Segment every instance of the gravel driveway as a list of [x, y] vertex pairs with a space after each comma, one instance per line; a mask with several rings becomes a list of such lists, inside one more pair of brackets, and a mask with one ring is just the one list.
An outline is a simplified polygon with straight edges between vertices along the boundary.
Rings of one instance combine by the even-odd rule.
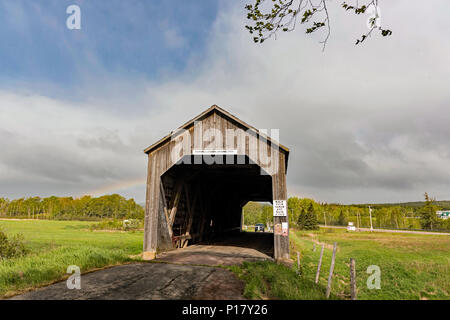
[[245, 261], [254, 261], [272, 259], [267, 255], [255, 249], [239, 247], [228, 245], [195, 245], [176, 250], [162, 254], [153, 262], [123, 265], [109, 268], [81, 275], [81, 289], [68, 289], [65, 280], [61, 282], [16, 296], [10, 299], [17, 300], [72, 300], [76, 299], [89, 300], [103, 300], [118, 299], [122, 300], [161, 299], [178, 299], [219, 300], [244, 299], [243, 294], [244, 284], [231, 272], [219, 266], [239, 264]]

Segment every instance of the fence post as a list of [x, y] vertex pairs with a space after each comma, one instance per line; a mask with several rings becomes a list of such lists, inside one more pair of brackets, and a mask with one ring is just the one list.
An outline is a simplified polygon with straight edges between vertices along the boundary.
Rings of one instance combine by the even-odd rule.
[[316, 244], [314, 242], [313, 247], [313, 252], [315, 252], [316, 248]]
[[300, 274], [300, 254], [298, 250], [297, 253], [297, 264], [298, 268], [297, 273]]
[[331, 291], [331, 286], [333, 273], [334, 269], [336, 252], [337, 247], [337, 243], [335, 242], [334, 242], [332, 258], [330, 269], [326, 294], [326, 298], [328, 299], [330, 295]]
[[351, 296], [351, 300], [356, 300], [357, 298], [356, 279], [355, 260], [356, 259], [351, 258], [350, 261], [350, 282]]
[[320, 270], [322, 262], [322, 260], [324, 249], [324, 243], [322, 246], [319, 260], [316, 274], [315, 283], [317, 284], [319, 280]]

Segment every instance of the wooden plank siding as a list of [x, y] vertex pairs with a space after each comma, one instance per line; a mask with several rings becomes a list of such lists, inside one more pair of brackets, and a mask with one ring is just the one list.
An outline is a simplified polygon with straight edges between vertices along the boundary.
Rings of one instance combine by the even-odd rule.
[[[213, 106], [199, 116], [188, 122], [170, 135], [165, 137], [145, 150], [148, 155], [148, 163], [144, 241], [144, 259], [151, 259], [155, 257], [156, 252], [168, 250], [208, 238], [210, 234], [219, 233], [240, 226], [240, 218], [243, 204], [250, 200], [259, 201], [287, 200], [286, 175], [289, 150], [263, 133], [248, 125], [219, 107]], [[274, 235], [274, 256], [278, 259], [289, 259], [289, 236]], [[236, 150], [238, 155], [226, 156], [193, 156], [195, 149], [204, 150]], [[287, 217], [274, 217], [274, 224], [289, 221]]]

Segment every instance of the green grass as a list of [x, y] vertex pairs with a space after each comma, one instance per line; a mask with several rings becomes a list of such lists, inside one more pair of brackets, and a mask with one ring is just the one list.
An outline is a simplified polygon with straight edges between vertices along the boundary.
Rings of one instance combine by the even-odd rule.
[[[261, 262], [245, 262], [240, 266], [232, 266], [227, 268], [234, 272], [239, 278], [245, 282], [244, 296], [249, 299], [271, 299], [294, 300], [316, 300], [325, 299], [326, 288], [319, 285], [316, 285], [313, 280], [305, 277], [301, 277], [296, 274], [296, 271], [283, 265], [268, 261]], [[334, 295], [329, 298], [336, 299]]]
[[69, 275], [65, 273], [69, 265], [78, 265], [83, 273], [97, 268], [134, 261], [131, 255], [136, 255], [142, 252], [143, 232], [122, 232], [90, 231], [89, 227], [94, 222], [76, 221], [46, 221], [42, 220], [26, 221], [12, 221], [0, 220], [0, 228], [9, 235], [20, 233], [24, 236], [26, 247], [30, 249], [31, 253], [23, 257], [4, 260], [0, 260], [0, 297], [4, 297], [64, 279]]
[[[450, 237], [441, 235], [427, 235], [392, 233], [347, 232], [341, 229], [322, 229], [318, 231], [298, 231], [291, 229], [290, 235], [292, 259], [296, 260], [296, 250], [301, 253], [301, 276], [297, 275], [295, 269], [269, 262], [250, 262], [228, 268], [235, 272], [246, 284], [244, 295], [252, 299], [324, 299], [331, 257], [333, 242], [337, 242], [338, 248], [332, 290], [332, 299], [348, 299], [350, 294], [349, 285], [349, 258], [356, 259], [358, 299], [449, 299], [450, 287]], [[5, 297], [67, 278], [66, 270], [69, 265], [77, 265], [84, 272], [111, 265], [126, 263], [134, 260], [130, 256], [137, 255], [142, 252], [143, 231], [125, 232], [91, 231], [89, 229], [93, 222], [71, 221], [24, 221], [0, 220], [0, 228], [9, 235], [20, 233], [24, 236], [25, 244], [32, 252], [23, 257], [0, 261], [0, 297]], [[368, 290], [366, 283], [368, 276], [366, 272], [368, 265], [378, 265], [381, 270], [381, 289]], [[317, 244], [314, 252], [313, 245], [318, 242], [326, 244], [319, 285], [314, 284], [315, 274], [321, 247]]]
[[[350, 281], [349, 262], [351, 257], [356, 260], [358, 300], [378, 300], [385, 299], [394, 300], [449, 299], [450, 287], [450, 237], [441, 235], [425, 235], [394, 233], [349, 232], [341, 229], [324, 229], [317, 231], [299, 231], [291, 229], [290, 235], [291, 257], [295, 262], [292, 268], [270, 262], [250, 262], [228, 268], [246, 283], [244, 295], [251, 299], [325, 299], [325, 294], [331, 261], [333, 243], [337, 241], [337, 250], [331, 294], [331, 299], [350, 299]], [[381, 289], [368, 289], [367, 282], [369, 276], [366, 272], [369, 265], [378, 265], [381, 271]], [[325, 246], [319, 282], [316, 286], [314, 282], [322, 242]], [[300, 251], [301, 261], [300, 277], [296, 272], [297, 251]]]
[[[322, 286], [326, 286], [331, 260], [333, 242], [337, 242], [336, 262], [332, 287], [332, 292], [343, 298], [350, 298], [350, 289], [349, 260], [353, 257], [356, 261], [358, 299], [392, 299], [396, 300], [405, 299], [449, 299], [450, 289], [450, 237], [441, 235], [426, 235], [391, 233], [349, 232], [339, 229], [323, 229], [316, 232], [304, 232], [292, 230], [290, 234], [292, 258], [296, 258], [296, 251], [301, 252], [301, 261], [303, 276], [309, 279], [314, 278], [320, 253], [320, 246], [316, 243], [316, 250], [312, 251], [315, 242], [326, 243], [321, 274], [319, 282]], [[367, 280], [370, 275], [366, 273], [369, 265], [376, 265], [380, 267], [381, 273], [381, 289], [367, 289]]]

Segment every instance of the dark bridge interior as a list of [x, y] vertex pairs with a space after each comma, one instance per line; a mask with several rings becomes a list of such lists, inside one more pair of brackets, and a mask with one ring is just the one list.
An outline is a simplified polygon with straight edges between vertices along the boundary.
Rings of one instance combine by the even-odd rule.
[[[160, 213], [160, 225], [159, 229], [163, 234], [159, 234], [160, 247], [168, 249], [184, 247], [196, 243], [217, 243], [223, 245], [232, 245], [250, 247], [254, 246], [259, 251], [263, 246], [266, 254], [270, 251], [273, 256], [273, 234], [268, 234], [259, 236], [240, 233], [243, 206], [249, 201], [263, 201], [272, 202], [272, 177], [264, 173], [259, 166], [251, 161], [245, 156], [229, 156], [217, 155], [215, 156], [188, 156], [168, 170], [162, 177], [161, 193], [165, 211]], [[167, 222], [172, 225], [172, 234], [162, 230], [170, 230], [167, 226]], [[265, 243], [258, 243], [258, 239]], [[209, 164], [214, 160], [215, 164]], [[271, 248], [267, 248], [269, 242]]]

